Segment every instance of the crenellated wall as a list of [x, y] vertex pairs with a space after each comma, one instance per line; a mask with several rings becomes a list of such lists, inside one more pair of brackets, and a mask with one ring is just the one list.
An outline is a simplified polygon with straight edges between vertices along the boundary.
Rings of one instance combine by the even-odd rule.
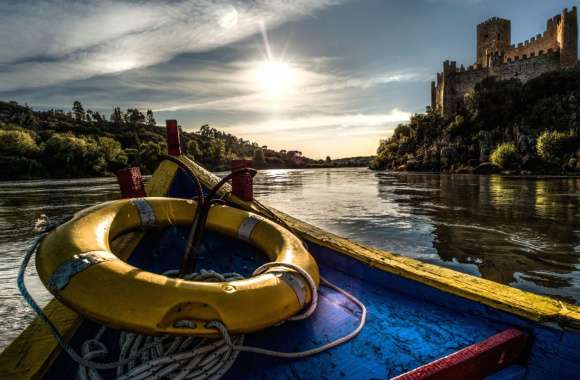
[[[564, 60], [561, 66], [566, 67], [575, 66], [577, 59], [577, 10], [575, 6], [569, 12], [566, 8], [561, 14], [548, 19], [546, 30], [532, 38], [516, 45], [512, 45], [504, 51], [504, 62], [527, 58], [551, 53], [561, 51], [561, 55]], [[569, 61], [565, 59], [570, 55], [575, 56], [576, 60]]]
[[566, 8], [561, 14], [549, 19], [545, 32], [517, 45], [511, 45], [511, 21], [495, 17], [477, 25], [477, 42], [476, 63], [466, 69], [462, 66], [458, 68], [455, 61], [444, 61], [443, 66], [443, 71], [437, 74], [437, 80], [431, 84], [431, 107], [445, 116], [453, 114], [463, 103], [465, 94], [473, 90], [476, 84], [488, 76], [492, 76], [502, 79], [509, 79], [516, 78], [525, 82], [546, 72], [574, 67], [578, 64], [578, 31], [577, 10], [575, 6], [569, 12]]
[[514, 60], [495, 67], [491, 67], [490, 74], [504, 80], [515, 78], [525, 82], [547, 72], [558, 70], [561, 68], [561, 58], [559, 52], [549, 54], [545, 54], [538, 56], [532, 56], [529, 58]]

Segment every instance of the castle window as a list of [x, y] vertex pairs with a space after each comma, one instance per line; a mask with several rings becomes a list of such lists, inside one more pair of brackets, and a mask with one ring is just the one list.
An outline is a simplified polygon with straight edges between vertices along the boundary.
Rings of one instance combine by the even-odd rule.
[[497, 39], [500, 40], [501, 39], [501, 35], [499, 32], [497, 35]]
[[489, 38], [489, 34], [485, 34], [484, 37], [484, 38], [488, 39], [486, 38]]
[[538, 55], [543, 55], [544, 51], [542, 50], [541, 49], [538, 53]]

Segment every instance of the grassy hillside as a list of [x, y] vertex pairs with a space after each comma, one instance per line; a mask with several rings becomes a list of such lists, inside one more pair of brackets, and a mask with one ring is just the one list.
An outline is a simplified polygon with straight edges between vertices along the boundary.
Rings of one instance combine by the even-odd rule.
[[555, 174], [580, 172], [580, 69], [547, 73], [523, 84], [517, 79], [502, 81], [489, 77], [477, 85], [474, 91], [466, 95], [464, 107], [447, 120], [430, 110], [423, 114], [415, 114], [408, 123], [399, 125], [391, 138], [381, 141], [377, 153], [377, 157], [371, 164], [371, 168], [380, 169], [434, 171], [468, 173], [487, 173], [503, 171], [526, 174], [539, 173]]
[[[75, 102], [70, 113], [60, 110], [36, 111], [13, 102], [0, 102], [0, 180], [39, 178], [68, 178], [112, 175], [117, 170], [130, 166], [139, 166], [144, 173], [151, 173], [157, 166], [162, 155], [166, 154], [165, 127], [158, 127], [153, 113], [149, 110], [144, 114], [135, 108], [123, 112], [116, 106], [109, 117], [84, 109], [79, 102]], [[336, 160], [314, 160], [304, 157], [298, 150], [276, 151], [204, 125], [196, 132], [182, 132], [183, 145], [187, 152], [206, 167], [212, 170], [227, 170], [233, 158], [253, 158], [255, 168], [325, 167], [342, 166], [364, 166], [369, 162], [359, 158]]]

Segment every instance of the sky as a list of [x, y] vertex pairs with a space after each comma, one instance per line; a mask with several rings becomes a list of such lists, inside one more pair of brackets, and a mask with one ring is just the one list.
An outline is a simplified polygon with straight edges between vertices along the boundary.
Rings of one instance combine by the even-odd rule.
[[39, 110], [51, 108], [69, 110], [74, 100], [80, 100], [85, 108], [109, 114], [114, 106], [154, 110], [158, 123], [175, 118], [183, 128], [194, 130], [205, 124], [275, 149], [299, 150], [311, 158], [342, 157], [374, 154], [381, 138], [388, 138], [397, 124], [406, 122], [412, 114], [422, 112], [430, 101], [430, 84], [446, 58], [468, 66], [475, 61], [475, 26], [489, 17], [498, 16], [512, 20], [512, 43], [521, 42], [545, 30], [546, 19], [578, 4], [579, 0], [293, 0], [216, 1], [204, 0], [73, 1], [55, 0], [1, 0], [0, 5], [0, 100], [15, 100]]

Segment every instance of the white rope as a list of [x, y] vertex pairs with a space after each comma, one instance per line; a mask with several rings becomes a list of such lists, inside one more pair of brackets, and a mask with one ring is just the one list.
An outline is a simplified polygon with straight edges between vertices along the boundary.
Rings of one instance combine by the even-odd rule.
[[[342, 294], [358, 306], [362, 312], [358, 326], [350, 333], [331, 342], [315, 348], [298, 352], [282, 352], [256, 347], [231, 344], [233, 350], [284, 358], [302, 358], [314, 355], [338, 346], [352, 339], [360, 333], [364, 327], [366, 322], [367, 310], [364, 304], [351, 294], [340, 288], [322, 277], [321, 278], [321, 284], [333, 289]], [[222, 322], [214, 321], [211, 326], [217, 329], [226, 341], [229, 334]]]
[[[367, 310], [363, 303], [349, 293], [321, 277], [321, 284], [342, 294], [361, 309], [360, 323], [352, 332], [331, 342], [315, 348], [298, 352], [283, 352], [243, 345], [244, 335], [230, 336], [222, 321], [211, 321], [204, 327], [216, 329], [222, 337], [216, 340], [175, 337], [171, 340], [158, 337], [150, 337], [122, 331], [120, 339], [120, 362], [142, 351], [141, 357], [118, 367], [116, 375], [118, 380], [149, 380], [167, 378], [180, 380], [191, 379], [201, 380], [218, 379], [226, 373], [233, 364], [240, 351], [282, 358], [301, 358], [314, 355], [340, 345], [352, 339], [361, 332], [366, 322]], [[302, 269], [291, 264], [279, 263], [268, 263], [255, 270], [254, 276], [272, 268], [281, 267], [297, 270], [307, 281], [311, 290], [311, 304], [305, 312], [298, 316], [299, 320], [306, 318], [315, 310], [318, 300], [316, 285], [310, 275]], [[105, 330], [103, 326], [95, 338], [82, 343], [83, 360], [106, 357], [109, 351], [99, 340]], [[228, 281], [241, 277], [236, 274], [221, 275], [215, 272], [202, 270], [201, 272], [185, 276], [187, 280]], [[79, 364], [78, 378], [82, 380], [101, 380], [97, 370]], [[175, 275], [178, 271], [165, 272], [164, 275]], [[143, 350], [142, 344], [152, 346], [147, 350]], [[151, 345], [151, 338], [155, 344]]]
[[[199, 338], [172, 336], [154, 337], [128, 332], [121, 332], [119, 343], [120, 354], [117, 362], [122, 364], [116, 367], [116, 379], [121, 380], [134, 380], [175, 379], [179, 380], [192, 379], [200, 380], [213, 379], [219, 379], [231, 367], [240, 352], [231, 348], [235, 345], [243, 345], [244, 335], [210, 340]], [[106, 331], [104, 325], [94, 338], [86, 341], [82, 344], [81, 351], [83, 360], [79, 365], [77, 372], [77, 378], [81, 380], [99, 380], [103, 379], [96, 368], [86, 364], [94, 359], [107, 357], [110, 351], [100, 340]], [[220, 274], [210, 270], [203, 270], [182, 277], [187, 280], [197, 281], [220, 282], [238, 280], [243, 277], [236, 273]], [[173, 276], [177, 274], [177, 269], [163, 273], [167, 276]]]
[[305, 279], [310, 290], [311, 297], [311, 301], [308, 308], [302, 313], [289, 318], [288, 320], [301, 320], [305, 319], [309, 317], [313, 314], [317, 307], [318, 303], [318, 292], [317, 287], [314, 281], [308, 272], [302, 268], [296, 265], [288, 263], [280, 262], [268, 262], [259, 267], [253, 272], [252, 276], [256, 276], [265, 272], [269, 269], [274, 268], [278, 268], [282, 267], [286, 268], [291, 269], [297, 272]]
[[[37, 238], [25, 255], [18, 274], [18, 287], [24, 298], [46, 325], [62, 347], [78, 365], [77, 377], [82, 380], [102, 380], [98, 370], [115, 369], [117, 378], [121, 380], [133, 379], [140, 380], [148, 380], [166, 378], [181, 380], [218, 380], [231, 368], [240, 351], [285, 358], [301, 358], [314, 355], [342, 344], [357, 336], [365, 325], [367, 313], [366, 307], [356, 297], [321, 277], [321, 284], [339, 292], [356, 304], [361, 310], [360, 322], [356, 329], [346, 335], [319, 347], [299, 352], [282, 352], [243, 345], [244, 335], [231, 337], [222, 321], [211, 321], [206, 326], [218, 330], [222, 338], [215, 340], [166, 336], [154, 337], [127, 332], [122, 332], [119, 340], [120, 350], [119, 360], [112, 362], [95, 362], [95, 359], [103, 359], [109, 357], [109, 350], [100, 340], [106, 331], [106, 327], [102, 327], [94, 338], [86, 341], [81, 345], [81, 355], [77, 354], [34, 300], [25, 286], [24, 275], [30, 260], [45, 233]], [[254, 275], [262, 273], [271, 268], [284, 267], [298, 272], [306, 281], [310, 288], [311, 298], [310, 304], [304, 312], [289, 319], [294, 320], [307, 318], [314, 312], [318, 303], [317, 287], [310, 275], [303, 269], [291, 264], [281, 263], [268, 263], [255, 270]], [[202, 271], [183, 277], [188, 280], [223, 282], [242, 278], [236, 273], [219, 274], [213, 271]], [[176, 275], [178, 271], [165, 272], [167, 276]]]

